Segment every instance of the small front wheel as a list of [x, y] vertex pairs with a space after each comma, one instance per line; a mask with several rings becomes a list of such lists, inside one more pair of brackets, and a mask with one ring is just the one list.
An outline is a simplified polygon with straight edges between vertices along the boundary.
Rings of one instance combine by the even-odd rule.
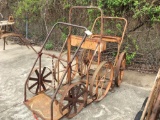
[[[27, 82], [27, 87], [30, 92], [34, 94], [38, 94], [38, 92], [42, 91], [46, 91], [48, 89], [52, 82], [52, 71], [47, 67], [43, 67], [41, 70], [41, 75], [40, 74], [39, 67], [35, 68], [32, 72], [32, 73], [29, 78]], [[41, 81], [40, 82], [40, 78], [41, 76]], [[40, 89], [41, 87], [41, 91]]]

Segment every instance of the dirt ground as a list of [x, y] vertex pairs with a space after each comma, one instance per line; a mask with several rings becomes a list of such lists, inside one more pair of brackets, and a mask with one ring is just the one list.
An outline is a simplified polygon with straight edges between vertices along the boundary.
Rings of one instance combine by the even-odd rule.
[[[0, 120], [35, 120], [32, 114], [26, 107], [23, 103], [24, 95], [24, 84], [27, 77], [35, 60], [36, 56], [37, 56], [32, 49], [29, 49], [24, 46], [14, 44], [10, 44], [6, 46], [6, 51], [3, 50], [3, 43], [0, 39]], [[141, 73], [134, 71], [129, 71], [125, 70], [124, 80], [122, 84], [119, 88], [115, 88], [113, 92], [109, 92], [105, 99], [97, 103], [93, 103], [88, 106], [81, 111], [76, 117], [72, 118], [72, 120], [128, 120], [133, 120], [137, 112], [140, 108], [146, 96], [148, 96], [155, 79], [156, 74], [147, 74]], [[35, 47], [38, 51], [39, 47]], [[62, 120], [66, 120], [65, 116]]]

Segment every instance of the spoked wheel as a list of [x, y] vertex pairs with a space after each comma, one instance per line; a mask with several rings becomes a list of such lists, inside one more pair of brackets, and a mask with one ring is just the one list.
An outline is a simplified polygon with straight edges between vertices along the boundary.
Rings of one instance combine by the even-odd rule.
[[[61, 78], [59, 77], [62, 76], [67, 67], [67, 62], [65, 62], [61, 60], [57, 60], [55, 63], [54, 74], [54, 79], [56, 79], [57, 81]], [[73, 79], [78, 71], [78, 60], [77, 55], [71, 65], [71, 79]], [[61, 55], [61, 59], [63, 57], [65, 60], [67, 57], [67, 51], [63, 52]]]
[[96, 101], [99, 101], [103, 99], [107, 94], [112, 84], [113, 78], [113, 68], [112, 64], [110, 64], [105, 61], [101, 62], [95, 71], [91, 80], [90, 85], [90, 89], [89, 89], [91, 97]]
[[69, 86], [64, 93], [60, 101], [60, 112], [63, 113], [63, 111], [68, 110], [68, 112], [66, 116], [69, 118], [72, 118], [73, 117], [82, 110], [83, 107], [85, 106], [87, 98], [87, 90], [84, 84], [80, 82], [76, 82], [78, 83], [74, 83]]
[[91, 50], [82, 49], [78, 54], [78, 72], [80, 76], [85, 76], [87, 73], [87, 68], [90, 62], [92, 55], [92, 54]]
[[124, 72], [126, 64], [126, 55], [124, 51], [123, 53], [121, 53], [116, 66], [116, 72], [115, 76], [116, 74], [115, 78], [115, 82], [116, 86], [118, 86], [119, 87], [122, 81], [123, 75], [124, 77]]
[[[41, 75], [39, 76], [39, 68], [37, 68], [33, 70], [31, 75], [28, 80], [27, 85], [28, 90], [29, 90], [31, 93], [36, 94], [41, 91], [45, 91], [48, 90], [48, 89], [52, 82], [52, 71], [47, 67], [43, 67], [41, 71]], [[39, 83], [40, 78], [39, 77], [41, 77], [41, 81]], [[40, 87], [41, 89], [41, 90], [39, 89]]]

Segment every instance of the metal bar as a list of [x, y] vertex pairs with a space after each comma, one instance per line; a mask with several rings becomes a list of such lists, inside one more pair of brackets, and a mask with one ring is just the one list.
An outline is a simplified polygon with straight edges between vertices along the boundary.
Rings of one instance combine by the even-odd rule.
[[61, 78], [60, 83], [55, 92], [52, 99], [51, 104], [51, 120], [53, 120], [53, 103], [57, 93], [58, 93], [58, 89], [59, 90], [64, 78], [65, 78], [65, 74], [66, 75], [69, 68], [69, 67], [73, 61], [76, 55], [81, 47], [87, 36], [87, 34], [85, 34], [83, 38], [81, 43], [75, 52], [72, 59], [71, 60], [68, 64], [66, 69], [62, 77]]
[[66, 62], [68, 61], [60, 57], [58, 57], [52, 54], [46, 53], [42, 53], [42, 54], [50, 56], [53, 58], [58, 58], [56, 59], [61, 60], [65, 62]]
[[[72, 10], [75, 9], [96, 9], [100, 11], [101, 15], [101, 37], [103, 34], [103, 18], [102, 20], [103, 16], [103, 10], [101, 8], [94, 6], [74, 6], [70, 8], [69, 13], [69, 23], [71, 23], [71, 18], [72, 20], [71, 14], [72, 16]], [[71, 27], [69, 27], [69, 33], [71, 33]]]
[[51, 29], [44, 42], [44, 43], [41, 48], [39, 52], [38, 53], [42, 52], [43, 49], [48, 40], [56, 25], [60, 24], [68, 26], [76, 27], [87, 30], [87, 28], [85, 27], [72, 24], [63, 22], [57, 22], [57, 23], [53, 25]]
[[41, 69], [41, 58], [42, 54], [39, 54], [39, 76], [38, 80], [39, 86], [39, 91], [41, 91], [42, 82]]
[[5, 50], [5, 41], [6, 43], [5, 39], [7, 38], [3, 38], [4, 42], [3, 50]]
[[32, 68], [31, 69], [31, 70], [26, 80], [24, 88], [24, 101], [28, 100], [26, 99], [27, 97], [26, 89], [28, 80], [29, 80], [29, 76], [30, 77], [35, 66], [38, 60], [39, 56], [39, 54], [35, 61]]
[[[121, 41], [118, 45], [117, 56], [116, 54], [114, 65], [115, 66], [117, 62], [119, 53], [120, 53], [121, 44], [122, 44], [124, 37], [127, 27], [127, 20], [125, 18], [119, 17], [113, 17], [103, 16], [103, 19], [115, 19], [116, 21], [116, 19], [124, 21], [125, 23], [124, 27], [121, 38]], [[94, 27], [96, 23], [99, 19], [102, 19], [101, 15], [100, 17], [97, 17], [94, 22], [92, 27], [91, 32], [93, 32], [94, 28]], [[100, 28], [103, 29], [105, 28]], [[102, 21], [101, 20], [101, 22], [102, 22]], [[103, 37], [103, 36], [102, 35], [102, 37]], [[101, 37], [101, 39], [102, 39], [102, 38]]]
[[70, 86], [71, 82], [71, 64], [69, 64], [69, 63], [71, 59], [71, 38], [69, 37], [67, 41], [67, 62], [69, 65], [68, 72], [67, 73], [68, 83]]

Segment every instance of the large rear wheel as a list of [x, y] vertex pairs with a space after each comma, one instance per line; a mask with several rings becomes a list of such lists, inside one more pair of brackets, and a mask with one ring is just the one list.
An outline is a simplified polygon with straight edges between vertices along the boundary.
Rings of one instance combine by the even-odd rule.
[[90, 94], [95, 101], [99, 101], [103, 99], [107, 94], [112, 84], [113, 78], [113, 68], [112, 64], [110, 64], [105, 61], [101, 62], [95, 71], [92, 78], [90, 82]]

